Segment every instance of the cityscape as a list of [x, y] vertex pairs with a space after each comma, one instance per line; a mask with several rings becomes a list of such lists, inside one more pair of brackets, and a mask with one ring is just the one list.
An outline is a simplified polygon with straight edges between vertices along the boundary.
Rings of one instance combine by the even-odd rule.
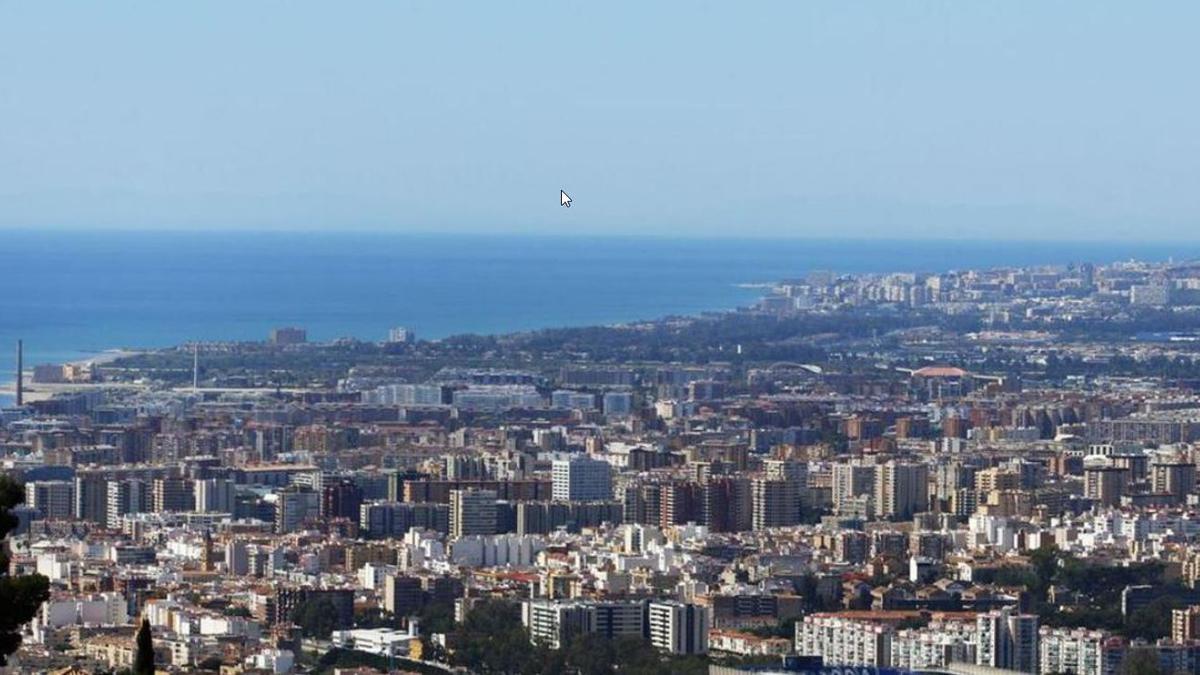
[[816, 272], [766, 285], [761, 300], [735, 311], [604, 326], [425, 340], [411, 327], [394, 327], [378, 340], [309, 341], [304, 326], [279, 326], [258, 342], [193, 343], [23, 368], [0, 420], [10, 578], [43, 580], [28, 620], [8, 624], [14, 672], [118, 672], [138, 666], [140, 630], [149, 631], [153, 664], [165, 672], [609, 672], [803, 672], [1068, 673], [1195, 672], [1200, 666], [1200, 566], [1196, 444], [1200, 437], [1200, 335], [1200, 264], [1125, 262], [927, 273], [847, 274]]
[[815, 2], [314, 0], [58, 2], [0, 1], [0, 675], [1200, 675], [1200, 89], [1195, 87], [1200, 3], [908, 1]]

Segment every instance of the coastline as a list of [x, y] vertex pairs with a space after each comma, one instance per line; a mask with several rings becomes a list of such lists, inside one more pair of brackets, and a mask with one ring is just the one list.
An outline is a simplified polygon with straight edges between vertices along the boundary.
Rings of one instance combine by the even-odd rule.
[[[313, 342], [352, 336], [367, 341], [385, 339], [389, 328], [406, 325], [423, 340], [466, 335], [501, 335], [546, 329], [635, 324], [670, 316], [690, 316], [744, 307], [778, 280], [803, 278], [810, 270], [828, 270], [831, 274], [988, 268], [1136, 258], [1200, 257], [1200, 243], [1193, 247], [1099, 243], [1049, 247], [1020, 242], [972, 242], [933, 240], [903, 243], [844, 239], [746, 239], [590, 237], [534, 235], [508, 236], [319, 232], [173, 233], [90, 230], [86, 232], [19, 231], [8, 236], [9, 250], [22, 252], [8, 260], [13, 289], [0, 298], [0, 380], [14, 380], [11, 345], [19, 338], [25, 339], [27, 364], [101, 360], [105, 354], [80, 350], [132, 344], [155, 350], [189, 342], [260, 341], [278, 326], [303, 326]], [[144, 262], [129, 274], [112, 275], [108, 261], [118, 254]], [[51, 273], [34, 262], [48, 259], [62, 261]]]
[[[24, 393], [27, 401], [42, 400], [60, 392], [85, 389], [101, 385], [93, 385], [89, 383], [32, 383], [33, 370], [28, 368], [24, 370]], [[135, 350], [114, 348], [105, 350], [91, 357], [66, 361], [61, 365], [81, 366], [95, 366], [110, 363], [118, 359], [143, 353], [143, 350]], [[7, 404], [15, 397], [16, 389], [16, 383], [14, 379], [6, 382], [0, 382], [0, 408]]]

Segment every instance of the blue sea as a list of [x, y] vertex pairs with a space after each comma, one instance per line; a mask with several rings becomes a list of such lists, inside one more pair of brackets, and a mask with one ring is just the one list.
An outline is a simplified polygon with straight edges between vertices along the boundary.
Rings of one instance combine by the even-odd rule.
[[311, 341], [349, 336], [381, 341], [391, 326], [407, 326], [424, 339], [463, 333], [498, 333], [547, 327], [603, 324], [747, 306], [762, 292], [739, 285], [768, 282], [818, 269], [841, 272], [936, 271], [977, 267], [1200, 257], [1200, 245], [996, 242], [689, 239], [400, 234], [371, 233], [0, 231], [0, 383], [13, 380], [16, 338], [25, 339], [27, 364], [73, 360], [104, 349], [166, 346], [193, 340], [263, 340], [273, 326], [295, 325], [307, 328]]

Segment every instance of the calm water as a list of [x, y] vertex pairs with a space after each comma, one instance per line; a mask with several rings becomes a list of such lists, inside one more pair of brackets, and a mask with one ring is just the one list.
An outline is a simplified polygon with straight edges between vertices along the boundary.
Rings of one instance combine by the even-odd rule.
[[1100, 263], [1133, 257], [1155, 260], [1200, 256], [1200, 246], [962, 242], [703, 240], [410, 235], [353, 233], [103, 233], [0, 231], [0, 381], [12, 380], [15, 339], [25, 338], [27, 363], [60, 362], [109, 348], [166, 346], [190, 340], [263, 339], [274, 325], [304, 325], [314, 341], [344, 336], [381, 340], [392, 325], [406, 325], [425, 338], [468, 332], [490, 333], [556, 326], [600, 324], [736, 307], [753, 301], [759, 292], [737, 287], [738, 283], [771, 281], [817, 269], [851, 272], [890, 271], [942, 271], [953, 268], [1088, 261]]

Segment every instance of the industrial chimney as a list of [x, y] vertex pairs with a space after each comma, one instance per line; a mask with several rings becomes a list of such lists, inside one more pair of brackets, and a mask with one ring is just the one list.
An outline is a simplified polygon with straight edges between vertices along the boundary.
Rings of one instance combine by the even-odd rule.
[[23, 406], [23, 341], [18, 339], [17, 343], [16, 366], [16, 397], [15, 402], [17, 407]]

